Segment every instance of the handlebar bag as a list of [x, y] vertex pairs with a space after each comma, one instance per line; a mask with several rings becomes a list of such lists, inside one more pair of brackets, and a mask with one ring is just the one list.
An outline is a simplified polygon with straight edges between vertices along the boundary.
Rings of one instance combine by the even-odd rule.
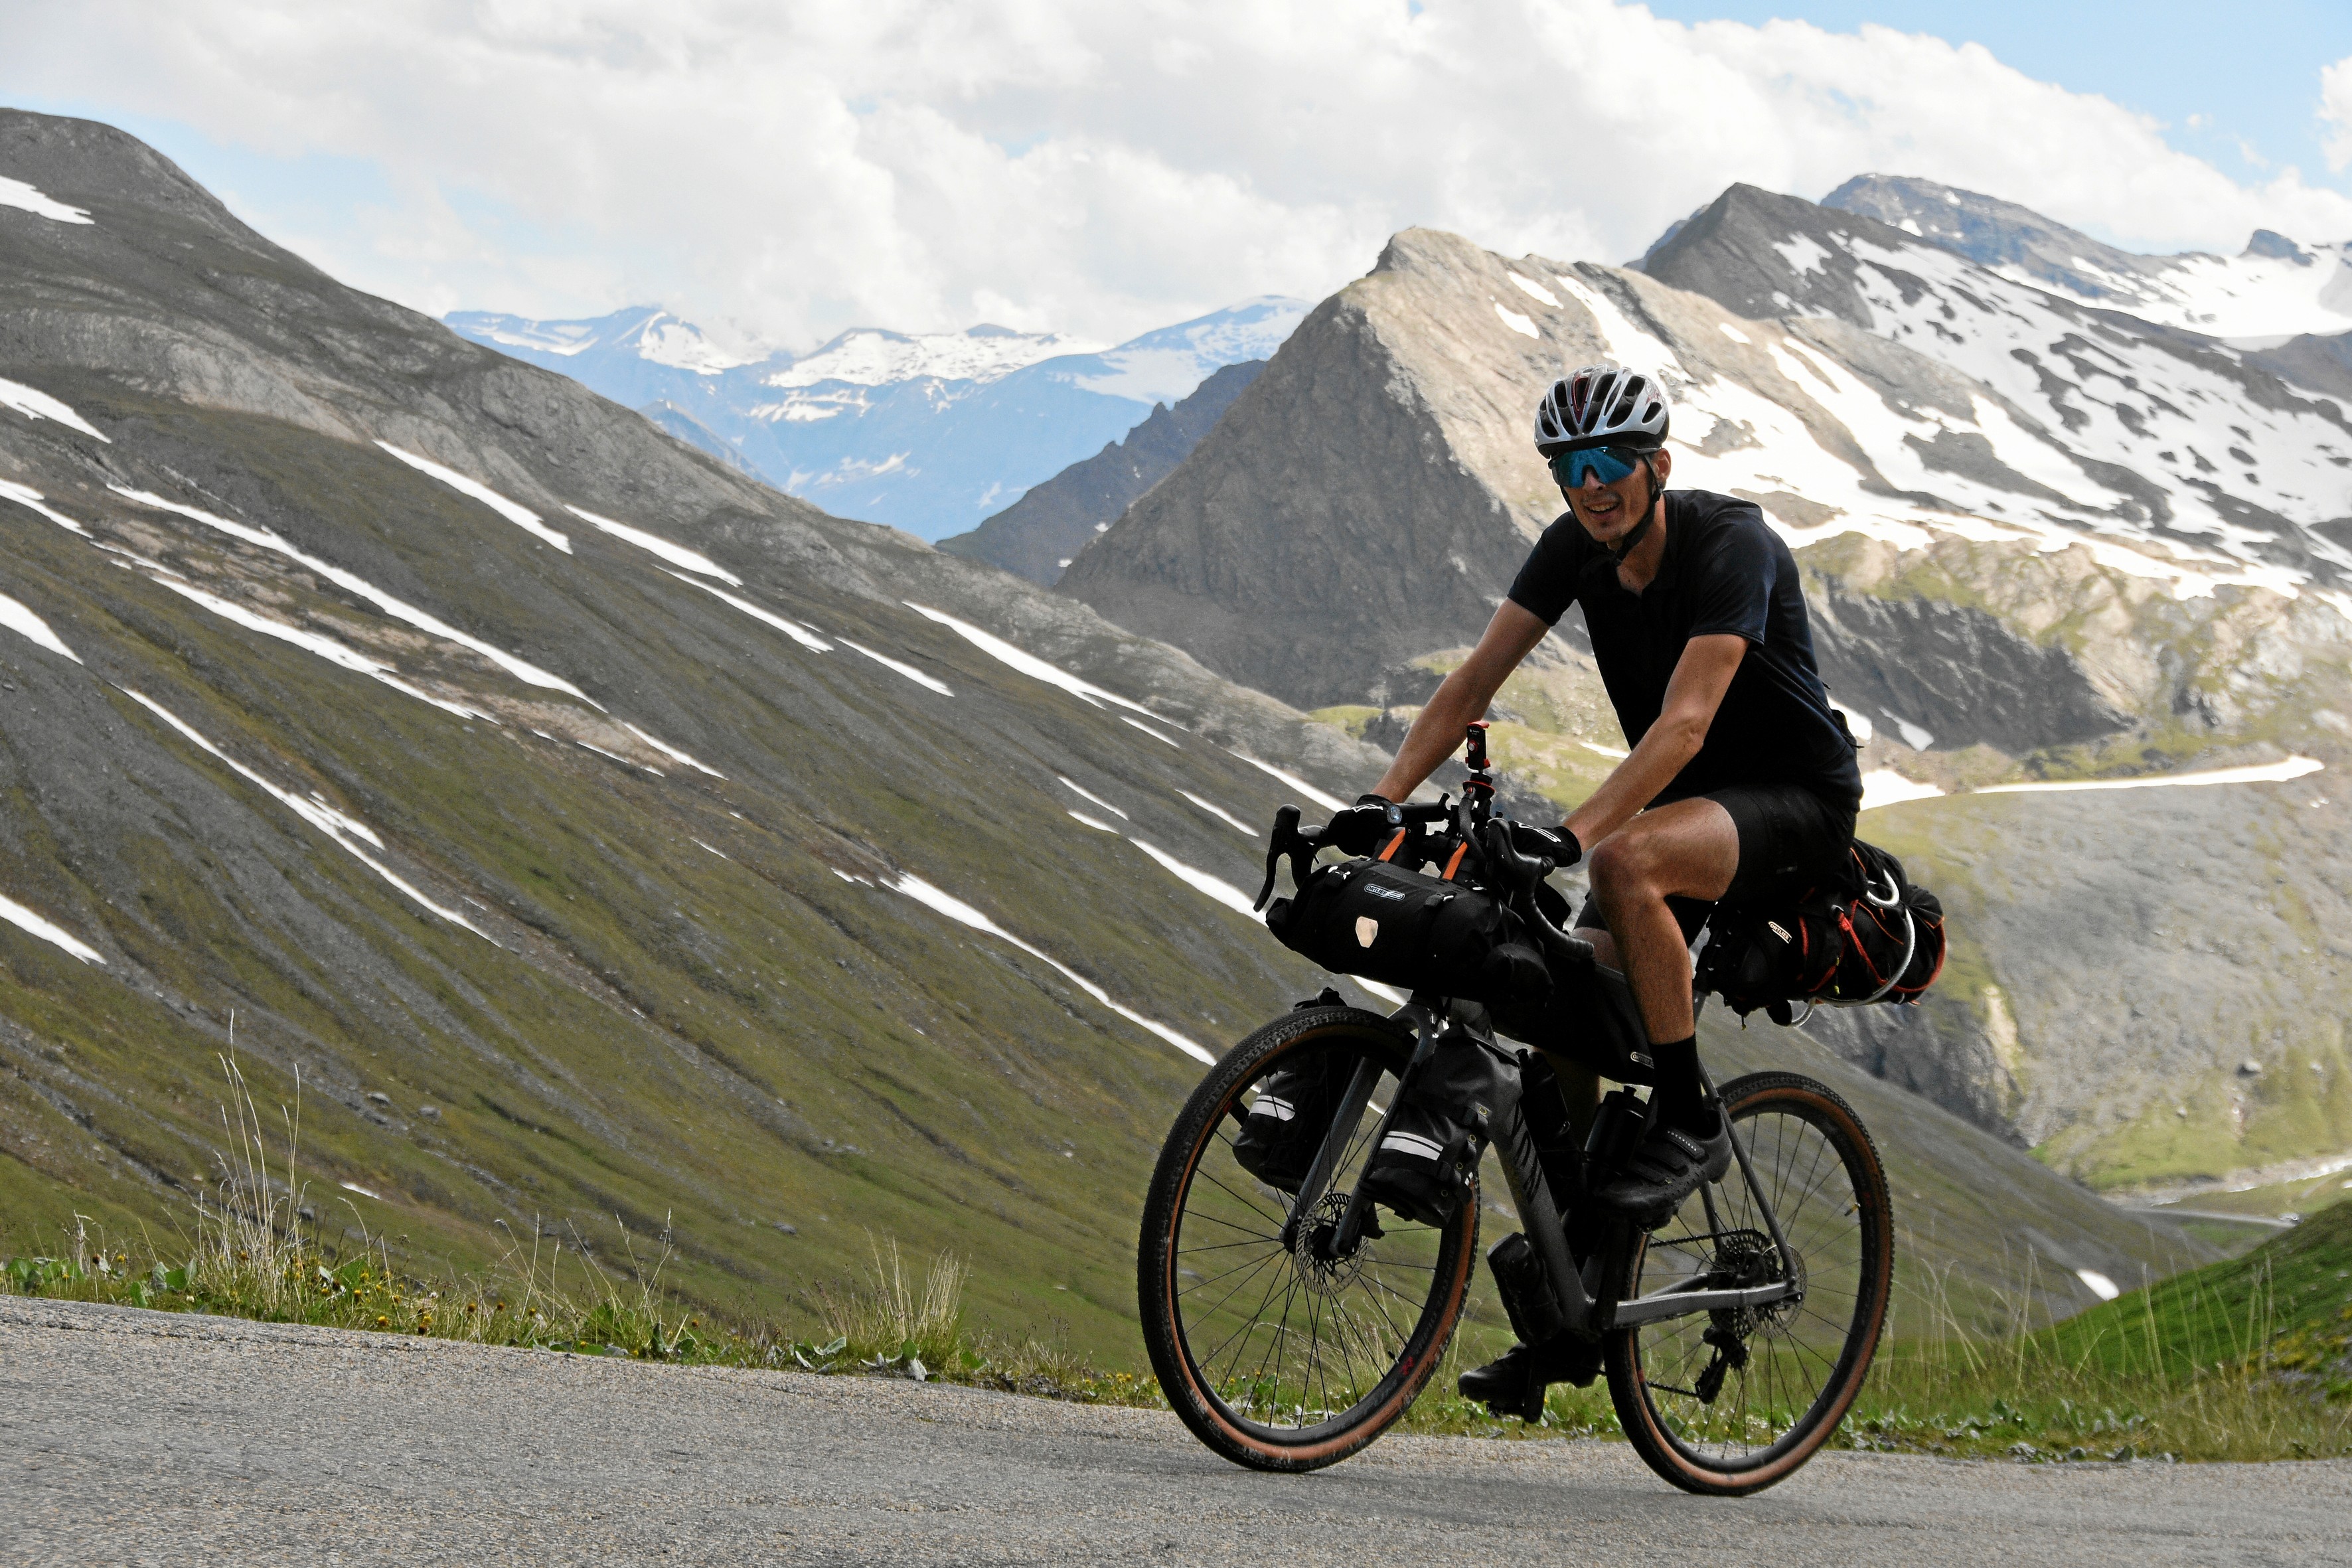
[[1760, 1007], [1785, 1023], [1793, 1002], [1915, 1004], [1939, 975], [1947, 950], [1944, 913], [1936, 894], [1910, 883], [1898, 858], [1876, 846], [1855, 840], [1844, 876], [1789, 904], [1721, 905], [1710, 919], [1711, 935], [1701, 963], [1700, 987], [1717, 992], [1742, 1016]]
[[1550, 989], [1550, 974], [1518, 919], [1499, 899], [1481, 890], [1365, 858], [1317, 868], [1293, 898], [1275, 900], [1266, 915], [1269, 929], [1286, 946], [1328, 970], [1418, 991], [1482, 1002], [1525, 1002], [1541, 999]]

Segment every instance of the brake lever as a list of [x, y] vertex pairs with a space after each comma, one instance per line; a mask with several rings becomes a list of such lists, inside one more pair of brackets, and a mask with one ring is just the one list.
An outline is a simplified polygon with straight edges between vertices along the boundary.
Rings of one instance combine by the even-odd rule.
[[1294, 889], [1303, 888], [1313, 868], [1314, 857], [1322, 846], [1321, 835], [1301, 831], [1298, 826], [1301, 815], [1297, 806], [1286, 805], [1278, 808], [1265, 859], [1265, 879], [1252, 907], [1254, 911], [1263, 910], [1274, 893], [1279, 863], [1286, 856], [1290, 858]]
[[1514, 894], [1531, 900], [1534, 889], [1555, 868], [1555, 863], [1548, 858], [1529, 857], [1519, 852], [1510, 841], [1509, 822], [1496, 818], [1483, 826], [1479, 848], [1487, 864], [1500, 873], [1511, 884]]
[[1513, 905], [1543, 942], [1567, 961], [1580, 967], [1591, 967], [1598, 960], [1591, 943], [1554, 924], [1544, 915], [1536, 897], [1536, 890], [1558, 866], [1549, 857], [1530, 857], [1521, 854], [1509, 842], [1507, 823], [1493, 822], [1488, 825], [1489, 842], [1482, 846], [1493, 865], [1498, 867], [1512, 884]]

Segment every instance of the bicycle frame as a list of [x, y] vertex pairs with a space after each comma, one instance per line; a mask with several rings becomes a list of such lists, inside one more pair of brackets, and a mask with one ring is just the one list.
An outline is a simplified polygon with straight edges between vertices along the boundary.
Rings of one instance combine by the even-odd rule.
[[[1496, 1108], [1494, 1142], [1525, 1231], [1543, 1265], [1570, 1331], [1591, 1338], [1620, 1327], [1714, 1310], [1769, 1305], [1795, 1294], [1800, 1268], [1735, 1126], [1728, 1130], [1737, 1164], [1763, 1217], [1782, 1265], [1782, 1280], [1766, 1286], [1707, 1289], [1680, 1285], [1625, 1302], [1607, 1295], [1608, 1263], [1622, 1256], [1628, 1232], [1622, 1221], [1610, 1226], [1610, 1239], [1579, 1268], [1568, 1245], [1566, 1227], [1517, 1097], [1508, 1107]], [[1649, 1061], [1622, 973], [1598, 964], [1592, 947], [1547, 919], [1535, 895], [1554, 863], [1518, 854], [1491, 816], [1495, 793], [1482, 721], [1467, 727], [1465, 762], [1470, 772], [1459, 801], [1388, 808], [1400, 842], [1417, 826], [1448, 821], [1463, 849], [1477, 848], [1476, 863], [1494, 877], [1556, 968], [1582, 968], [1599, 974], [1606, 1003], [1594, 1025], [1626, 1035], [1625, 1054], [1636, 1064]], [[1368, 1058], [1359, 1063], [1280, 1235], [1286, 1250], [1299, 1245], [1299, 1226], [1324, 1194], [1383, 1069]], [[1412, 1031], [1415, 1044], [1393, 1101], [1384, 1110], [1370, 1148], [1378, 1151], [1417, 1076], [1450, 1029], [1475, 1029], [1449, 998], [1422, 993], [1391, 1016]], [[1301, 832], [1297, 806], [1278, 809], [1256, 907], [1263, 907], [1274, 890], [1277, 863], [1288, 858], [1295, 886], [1304, 889], [1325, 838], [1323, 831]], [[1365, 1184], [1373, 1161], [1365, 1160], [1339, 1225], [1311, 1243], [1342, 1258], [1357, 1247], [1371, 1208]], [[1711, 1235], [1721, 1230], [1712, 1191], [1701, 1187]], [[1702, 1081], [1711, 1096], [1715, 1086], [1701, 1068]], [[1695, 1017], [1706, 997], [1694, 995]]]
[[[1695, 1284], [1676, 1286], [1625, 1301], [1608, 1295], [1609, 1263], [1627, 1242], [1629, 1232], [1622, 1221], [1612, 1225], [1609, 1241], [1578, 1267], [1568, 1246], [1566, 1226], [1521, 1107], [1516, 1100], [1495, 1117], [1501, 1134], [1493, 1141], [1523, 1227], [1542, 1262], [1570, 1331], [1590, 1338], [1632, 1325], [1720, 1310], [1762, 1307], [1785, 1300], [1798, 1290], [1799, 1266], [1736, 1127], [1728, 1125], [1735, 1160], [1782, 1262], [1782, 1279], [1767, 1285], [1736, 1289], [1700, 1289]], [[1325, 1140], [1302, 1183], [1281, 1237], [1286, 1249], [1297, 1246], [1297, 1228], [1330, 1183], [1381, 1073], [1381, 1066], [1369, 1058], [1358, 1064]], [[1416, 996], [1391, 1016], [1412, 1030], [1416, 1043], [1396, 1094], [1383, 1113], [1370, 1146], [1376, 1151], [1396, 1116], [1414, 1077], [1450, 1030], [1472, 1028], [1445, 999]], [[1364, 1162], [1341, 1221], [1326, 1243], [1333, 1255], [1344, 1257], [1355, 1247], [1371, 1205], [1364, 1184], [1371, 1161]], [[1701, 1187], [1710, 1231], [1720, 1229], [1713, 1192]], [[1710, 1095], [1715, 1087], [1702, 1067], [1702, 1078]]]

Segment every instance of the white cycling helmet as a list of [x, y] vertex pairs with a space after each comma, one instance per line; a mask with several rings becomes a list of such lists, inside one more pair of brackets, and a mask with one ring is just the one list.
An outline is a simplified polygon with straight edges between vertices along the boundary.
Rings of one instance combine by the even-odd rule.
[[1666, 391], [1657, 377], [1606, 363], [1586, 365], [1556, 381], [1539, 403], [1535, 420], [1535, 440], [1539, 454], [1548, 458], [1565, 452], [1612, 445], [1654, 452], [1665, 444], [1671, 413]]

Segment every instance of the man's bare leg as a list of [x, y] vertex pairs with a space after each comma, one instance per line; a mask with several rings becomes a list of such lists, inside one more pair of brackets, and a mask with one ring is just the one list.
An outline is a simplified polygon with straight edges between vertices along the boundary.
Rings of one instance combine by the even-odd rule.
[[1738, 840], [1732, 818], [1721, 805], [1703, 796], [1645, 811], [1595, 847], [1589, 858], [1592, 885], [1608, 927], [1604, 961], [1613, 956], [1628, 978], [1653, 1041], [1682, 1039], [1693, 1032], [1688, 945], [1666, 900], [1670, 895], [1714, 900], [1727, 890], [1738, 866]]
[[1695, 1034], [1688, 946], [1666, 898], [1680, 896], [1713, 900], [1726, 892], [1738, 866], [1738, 837], [1729, 813], [1713, 800], [1693, 798], [1644, 812], [1596, 847], [1590, 858], [1591, 879], [1612, 940], [1595, 945], [1605, 962], [1613, 957], [1628, 978], [1652, 1046], [1671, 1047], [1659, 1053], [1659, 1091], [1676, 1111], [1697, 1112], [1700, 1097], [1695, 1048], [1687, 1045]]

